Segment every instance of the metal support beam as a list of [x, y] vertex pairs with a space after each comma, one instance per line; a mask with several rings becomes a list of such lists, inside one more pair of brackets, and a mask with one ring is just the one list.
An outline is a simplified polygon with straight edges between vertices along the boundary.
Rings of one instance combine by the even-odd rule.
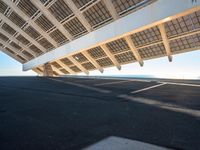
[[7, 37], [12, 41], [16, 43], [19, 43], [20, 42], [20, 46], [21, 46], [23, 50], [25, 50], [31, 54], [35, 57], [36, 57], [36, 54], [31, 50], [30, 49], [30, 48], [25, 45], [19, 41], [14, 37], [9, 34], [1, 28], [0, 29], [0, 33], [1, 33]]
[[73, 37], [71, 36], [69, 32], [65, 29], [61, 23], [57, 21], [57, 20], [49, 11], [41, 2], [40, 0], [31, 0], [32, 3], [46, 16], [56, 27], [58, 29], [62, 32], [60, 33], [64, 33], [62, 34], [71, 41]]
[[132, 41], [131, 37], [130, 36], [126, 36], [125, 39], [127, 43], [134, 55], [136, 59], [139, 63], [141, 67], [145, 64], [144, 63], [137, 49]]
[[159, 24], [161, 25], [158, 25], [162, 38], [164, 44], [164, 48], [165, 47], [169, 62], [172, 62], [172, 54], [169, 43], [168, 37], [167, 37], [165, 29], [164, 24]]
[[76, 74], [76, 73], [63, 63], [63, 62], [59, 60], [55, 61], [67, 71], [71, 74]]
[[119, 16], [112, 2], [112, 0], [103, 0], [104, 3], [109, 11], [111, 15], [114, 19], [115, 20], [119, 18]]
[[57, 76], [61, 75], [64, 75], [64, 73], [57, 68], [52, 65], [51, 65], [54, 72], [55, 72], [59, 75]]
[[21, 17], [30, 25], [37, 31], [45, 38], [53, 45], [56, 47], [58, 46], [56, 42], [42, 29], [31, 19], [22, 11], [11, 1], [5, 0], [3, 0], [4, 2], [5, 3], [14, 11]]
[[116, 66], [118, 70], [121, 70], [121, 65], [119, 64], [114, 56], [109, 50], [106, 45], [102, 45], [100, 46], [106, 54], [111, 60], [115, 66]]
[[53, 76], [53, 72], [52, 65], [49, 63], [45, 63], [43, 67], [44, 73], [43, 74], [44, 76], [48, 76], [52, 77]]
[[43, 75], [43, 71], [42, 73], [39, 69], [35, 68], [31, 69], [39, 75]]
[[34, 44], [36, 46], [42, 51], [45, 52], [46, 51], [36, 40], [31, 37], [25, 32], [16, 25], [6, 17], [2, 14], [0, 12], [0, 17], [4, 22], [10, 26], [16, 31], [18, 32], [28, 40]]
[[0, 43], [4, 45], [6, 47], [10, 49], [14, 52], [22, 57], [26, 60], [28, 61], [30, 59], [20, 51], [19, 50], [15, 50], [17, 49], [11, 45], [10, 44], [6, 42], [1, 39], [0, 38]]
[[76, 6], [72, 0], [64, 0], [65, 2], [70, 8], [75, 15], [83, 25], [89, 33], [90, 32], [92, 31], [92, 27], [91, 26], [81, 12]]
[[72, 56], [69, 56], [68, 59], [75, 65], [83, 72], [87, 75], [89, 74], [89, 71], [84, 68], [78, 61], [77, 63], [77, 59], [76, 61]]
[[89, 52], [83, 51], [82, 54], [95, 66], [102, 74], [104, 70], [103, 69], [92, 57], [87, 53]]

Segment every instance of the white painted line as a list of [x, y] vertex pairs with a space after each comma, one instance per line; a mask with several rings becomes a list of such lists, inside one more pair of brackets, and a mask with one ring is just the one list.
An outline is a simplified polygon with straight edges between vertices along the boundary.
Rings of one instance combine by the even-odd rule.
[[111, 136], [106, 138], [105, 138], [100, 141], [96, 143], [91, 145], [91, 146], [85, 148], [82, 150], [168, 150], [170, 149], [166, 148], [151, 144], [142, 142], [140, 141], [133, 140], [121, 137]]
[[157, 100], [155, 100], [144, 98], [138, 97], [134, 97], [127, 95], [118, 95], [118, 97], [128, 100], [141, 103], [149, 105], [153, 105], [153, 106], [169, 110], [177, 112], [179, 112], [191, 115], [199, 118], [200, 116], [200, 110], [191, 109], [189, 108], [181, 107], [178, 105], [173, 104], [169, 103], [162, 102]]
[[167, 84], [168, 83], [162, 83], [157, 85], [156, 85], [145, 88], [131, 92], [131, 93], [135, 93], [133, 94], [137, 93], [149, 90], [150, 89], [156, 88]]
[[200, 85], [196, 84], [189, 84], [183, 83], [169, 82], [158, 82], [161, 83], [165, 83], [173, 85], [177, 85], [186, 86], [196, 87], [200, 87]]
[[50, 79], [54, 81], [55, 81], [67, 84], [75, 86], [86, 89], [98, 92], [103, 93], [109, 93], [112, 91], [100, 89], [95, 87], [88, 86], [80, 84], [67, 81], [64, 81], [56, 79], [48, 78]]
[[108, 82], [97, 84], [95, 84], [95, 86], [99, 86], [106, 85], [115, 84], [122, 83], [131, 82], [127, 80], [124, 81], [120, 81]]
[[150, 82], [152, 81], [144, 80], [139, 80], [136, 79], [132, 80], [128, 80], [118, 81], [108, 82], [96, 84], [93, 85], [97, 86], [108, 85], [122, 83], [131, 82], [135, 81], [146, 82]]

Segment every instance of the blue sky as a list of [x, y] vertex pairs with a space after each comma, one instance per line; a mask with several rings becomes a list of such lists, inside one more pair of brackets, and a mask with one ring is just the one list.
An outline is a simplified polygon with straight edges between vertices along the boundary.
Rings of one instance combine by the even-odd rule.
[[[143, 67], [140, 67], [138, 63], [134, 63], [122, 66], [122, 70], [118, 71], [115, 67], [105, 69], [103, 74], [99, 73], [98, 71], [94, 71], [90, 72], [90, 75], [122, 75], [149, 76], [169, 78], [193, 79], [195, 79], [200, 78], [200, 50], [197, 51], [196, 51], [175, 55], [173, 57], [173, 62], [168, 62], [168, 61], [167, 57], [160, 58], [151, 60], [145, 61]], [[1, 52], [0, 53], [0, 76], [4, 76], [31, 75], [37, 75], [33, 71], [29, 71], [25, 72], [22, 71], [22, 66], [21, 64], [5, 54]]]
[[32, 71], [23, 72], [22, 69], [22, 64], [17, 61], [9, 56], [2, 52], [0, 52], [0, 76], [13, 76], [28, 75], [35, 75], [37, 74]]

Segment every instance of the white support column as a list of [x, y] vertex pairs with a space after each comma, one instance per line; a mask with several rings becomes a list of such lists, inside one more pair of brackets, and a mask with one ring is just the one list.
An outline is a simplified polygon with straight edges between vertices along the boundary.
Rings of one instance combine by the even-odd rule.
[[30, 49], [30, 48], [25, 45], [19, 41], [14, 37], [9, 34], [1, 28], [0, 29], [0, 33], [1, 33], [7, 37], [12, 41], [16, 43], [19, 43], [20, 42], [20, 46], [21, 46], [23, 50], [25, 50], [31, 54], [35, 57], [36, 57], [36, 54], [31, 50]]
[[130, 36], [126, 36], [125, 39], [127, 43], [134, 55], [136, 59], [139, 63], [141, 67], [145, 64], [144, 63], [137, 49], [132, 41], [131, 37]]
[[2, 14], [0, 12], [0, 18], [6, 23], [10, 26], [16, 31], [18, 32], [28, 40], [36, 46], [42, 51], [45, 52], [46, 51], [36, 40], [31, 37], [25, 32], [16, 25], [6, 17]]
[[104, 70], [103, 69], [92, 57], [87, 53], [89, 52], [83, 51], [82, 54], [95, 66], [102, 74]]
[[73, 38], [70, 34], [63, 26], [60, 22], [57, 21], [57, 20], [49, 11], [41, 2], [40, 0], [31, 0], [32, 3], [46, 16], [56, 27], [56, 28], [60, 30], [63, 35], [71, 41]]
[[11, 45], [10, 44], [6, 42], [1, 39], [0, 40], [1, 45], [2, 44], [13, 51], [14, 52], [22, 57], [26, 60], [28, 61], [30, 59], [20, 51], [19, 50], [15, 50], [17, 49]]
[[164, 48], [165, 47], [169, 62], [172, 62], [172, 54], [169, 43], [168, 37], [167, 37], [165, 29], [164, 24], [159, 24], [161, 25], [158, 25], [162, 38], [164, 44]]
[[72, 56], [69, 56], [68, 59], [76, 66], [83, 72], [87, 75], [89, 74], [89, 71], [84, 68], [78, 61], [77, 63], [77, 59], [76, 61]]
[[109, 11], [111, 15], [114, 19], [115, 20], [119, 18], [119, 15], [118, 15], [116, 10], [112, 2], [112, 0], [103, 0], [104, 3]]
[[102, 45], [100, 46], [106, 54], [111, 60], [115, 66], [116, 66], [118, 70], [121, 70], [121, 65], [119, 64], [114, 56], [109, 50], [106, 45]]
[[56, 42], [42, 29], [32, 20], [22, 11], [11, 1], [5, 0], [3, 0], [4, 2], [5, 3], [14, 11], [21, 17], [30, 25], [36, 30], [45, 38], [53, 45], [56, 47], [58, 46]]
[[83, 25], [89, 33], [90, 32], [92, 31], [92, 27], [91, 26], [86, 19], [79, 9], [78, 9], [72, 0], [64, 0], [66, 4], [67, 4], [78, 19]]
[[76, 74], [76, 73], [63, 63], [63, 62], [59, 60], [55, 61], [67, 71], [71, 74]]

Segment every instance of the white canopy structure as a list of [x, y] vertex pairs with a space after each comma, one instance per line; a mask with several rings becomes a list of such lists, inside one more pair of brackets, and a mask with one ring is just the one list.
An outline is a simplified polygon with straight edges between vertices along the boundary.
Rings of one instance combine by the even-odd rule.
[[82, 72], [88, 74], [92, 70], [98, 70], [103, 73], [103, 68], [115, 66], [120, 70], [122, 65], [130, 63], [138, 62], [140, 66], [143, 66], [145, 60], [161, 57], [167, 57], [169, 61], [172, 61], [172, 55], [200, 49], [200, 1], [184, 0], [0, 0], [0, 46], [2, 51], [23, 64], [23, 71], [32, 69], [39, 74], [44, 75], [55, 75], [76, 74]]

